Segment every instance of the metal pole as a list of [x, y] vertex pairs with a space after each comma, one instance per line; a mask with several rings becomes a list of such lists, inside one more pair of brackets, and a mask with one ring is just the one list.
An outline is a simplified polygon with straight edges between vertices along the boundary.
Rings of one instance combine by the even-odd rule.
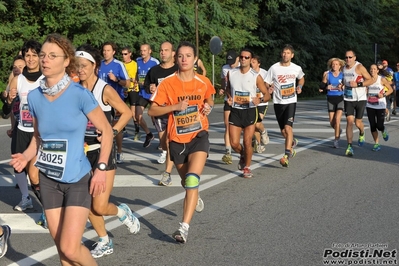
[[199, 32], [198, 25], [198, 0], [195, 0], [195, 26], [196, 42], [196, 53], [199, 59], [199, 34], [198, 30]]

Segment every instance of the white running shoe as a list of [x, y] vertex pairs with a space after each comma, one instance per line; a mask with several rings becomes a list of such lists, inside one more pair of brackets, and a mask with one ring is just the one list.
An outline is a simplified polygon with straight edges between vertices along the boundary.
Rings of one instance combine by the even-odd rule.
[[182, 225], [182, 223], [180, 223], [180, 227], [177, 231], [173, 233], [172, 237], [178, 242], [183, 244], [187, 242], [188, 234], [188, 229], [184, 228]]
[[160, 164], [164, 164], [166, 160], [167, 156], [167, 151], [162, 151], [162, 152], [159, 156], [158, 160], [156, 161]]
[[90, 252], [93, 258], [99, 258], [104, 256], [105, 255], [109, 255], [113, 253], [113, 243], [111, 239], [110, 238], [108, 243], [103, 242], [101, 238], [100, 237], [99, 241], [94, 244], [93, 245], [97, 246], [92, 250]]
[[134, 216], [131, 210], [126, 204], [122, 203], [117, 207], [122, 209], [125, 211], [125, 215], [119, 219], [128, 229], [130, 233], [135, 234], [137, 234], [140, 230], [140, 223], [138, 219]]
[[118, 164], [122, 164], [124, 162], [124, 158], [123, 153], [117, 153], [116, 156], [116, 163]]
[[8, 248], [8, 244], [11, 233], [11, 228], [7, 225], [3, 225], [2, 227], [3, 231], [3, 235], [0, 239], [0, 258], [2, 258], [6, 253]]
[[261, 133], [261, 142], [263, 145], [267, 145], [269, 142], [269, 138], [266, 130], [265, 128], [264, 132]]
[[19, 204], [14, 207], [14, 210], [19, 211], [25, 211], [27, 209], [32, 209], [33, 207], [32, 201], [30, 197], [29, 196], [27, 197], [22, 197], [22, 199]]
[[161, 180], [159, 181], [158, 185], [165, 186], [170, 186], [172, 183], [171, 175], [169, 173], [165, 172], [163, 172], [161, 176]]

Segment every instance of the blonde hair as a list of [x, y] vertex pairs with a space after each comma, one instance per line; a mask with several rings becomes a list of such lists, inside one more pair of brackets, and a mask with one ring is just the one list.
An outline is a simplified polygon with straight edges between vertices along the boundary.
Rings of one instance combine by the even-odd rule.
[[337, 61], [338, 61], [341, 67], [340, 68], [340, 72], [345, 65], [345, 61], [339, 58], [330, 58], [327, 63], [327, 69], [330, 70], [331, 70], [332, 66], [332, 62]]

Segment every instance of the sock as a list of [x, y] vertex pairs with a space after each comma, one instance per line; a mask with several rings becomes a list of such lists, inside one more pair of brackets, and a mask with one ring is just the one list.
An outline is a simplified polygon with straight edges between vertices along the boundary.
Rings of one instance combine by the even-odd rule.
[[126, 214], [126, 212], [122, 209], [118, 207], [117, 208], [118, 210], [117, 217], [120, 218], [124, 217]]
[[348, 147], [352, 147], [352, 143], [348, 143]]
[[226, 146], [226, 153], [227, 153], [231, 154], [231, 146]]
[[166, 156], [167, 152], [166, 150], [162, 150], [162, 154], [165, 154]]
[[288, 156], [291, 154], [291, 150], [287, 149], [285, 151], [285, 155], [289, 155]]
[[364, 135], [364, 130], [363, 132], [359, 132], [359, 135], [362, 136]]
[[108, 243], [109, 241], [109, 236], [107, 235], [103, 236], [101, 236], [100, 239], [101, 242]]
[[189, 224], [188, 224], [184, 222], [182, 222], [181, 225], [183, 228], [183, 229], [188, 230], [189, 228]]
[[20, 172], [22, 173], [15, 173], [16, 180], [22, 195], [23, 198], [29, 197], [28, 186], [28, 182], [27, 177], [25, 172]]
[[260, 132], [261, 135], [263, 135], [267, 133], [266, 129], [265, 128], [263, 132]]

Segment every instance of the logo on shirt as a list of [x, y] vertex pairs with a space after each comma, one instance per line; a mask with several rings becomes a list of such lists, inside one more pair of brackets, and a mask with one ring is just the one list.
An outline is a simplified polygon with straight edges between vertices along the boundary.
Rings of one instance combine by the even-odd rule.
[[286, 83], [288, 79], [294, 79], [297, 77], [293, 74], [287, 74], [285, 75], [277, 75], [277, 79], [279, 83]]

